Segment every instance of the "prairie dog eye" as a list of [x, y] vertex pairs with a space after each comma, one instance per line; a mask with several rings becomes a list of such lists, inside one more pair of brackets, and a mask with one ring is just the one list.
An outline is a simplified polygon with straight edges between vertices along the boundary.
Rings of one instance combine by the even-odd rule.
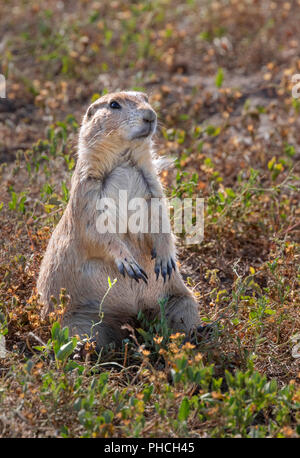
[[121, 105], [116, 101], [112, 100], [114, 101], [109, 102], [111, 103], [109, 104], [110, 108], [115, 109], [121, 109]]

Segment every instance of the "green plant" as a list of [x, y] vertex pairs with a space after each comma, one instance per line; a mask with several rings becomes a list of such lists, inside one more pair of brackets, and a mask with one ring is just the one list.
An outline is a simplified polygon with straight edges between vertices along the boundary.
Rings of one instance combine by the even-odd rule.
[[[143, 338], [143, 344], [147, 350], [153, 351], [154, 353], [158, 353], [162, 345], [165, 346], [168, 344], [171, 331], [168, 325], [166, 317], [165, 310], [166, 300], [160, 300], [159, 303], [160, 309], [160, 313], [152, 319], [147, 316], [141, 309], [137, 316], [141, 327], [137, 327], [137, 331]], [[155, 337], [159, 337], [159, 343], [157, 343]]]

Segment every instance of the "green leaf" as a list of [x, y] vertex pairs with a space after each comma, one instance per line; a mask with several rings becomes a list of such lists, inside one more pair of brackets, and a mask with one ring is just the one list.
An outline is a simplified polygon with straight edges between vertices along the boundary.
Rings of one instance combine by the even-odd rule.
[[294, 146], [290, 145], [287, 144], [284, 149], [285, 153], [290, 157], [292, 157], [296, 154], [296, 150], [295, 150]]
[[53, 323], [51, 331], [52, 340], [57, 340], [59, 338], [60, 330], [60, 326], [59, 322], [54, 322], [56, 323]]
[[111, 410], [107, 410], [103, 413], [103, 417], [106, 424], [108, 424], [112, 422], [114, 415], [112, 411]]
[[178, 414], [178, 419], [181, 421], [186, 421], [189, 415], [190, 409], [189, 403], [189, 399], [186, 397], [184, 397], [181, 403]]
[[224, 77], [224, 73], [222, 68], [219, 68], [217, 73], [215, 81], [216, 87], [220, 88], [222, 85]]
[[56, 356], [58, 360], [63, 361], [67, 359], [70, 356], [74, 349], [76, 345], [76, 339], [72, 339], [67, 343], [61, 346], [59, 350], [57, 352]]
[[95, 93], [92, 95], [91, 102], [91, 103], [95, 102], [97, 100], [101, 97], [101, 94], [97, 93]]
[[62, 183], [63, 199], [66, 202], [68, 202], [69, 198], [69, 192], [64, 181]]
[[64, 340], [64, 341], [68, 341], [69, 335], [69, 329], [68, 327], [64, 327], [62, 331], [62, 336]]

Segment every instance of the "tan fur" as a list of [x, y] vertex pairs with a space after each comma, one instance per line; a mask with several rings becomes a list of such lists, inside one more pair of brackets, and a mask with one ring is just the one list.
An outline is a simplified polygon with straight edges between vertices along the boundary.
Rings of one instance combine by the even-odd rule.
[[[99, 213], [96, 207], [98, 197], [110, 197], [118, 199], [118, 189], [127, 189], [129, 199], [136, 197], [164, 197], [163, 189], [159, 179], [152, 148], [152, 133], [146, 137], [135, 138], [146, 125], [143, 117], [153, 111], [145, 94], [134, 92], [121, 92], [103, 96], [91, 105], [84, 116], [79, 137], [79, 147], [77, 164], [73, 175], [69, 203], [49, 242], [41, 267], [37, 285], [41, 300], [44, 305], [43, 314], [47, 315], [52, 309], [51, 295], [58, 299], [61, 288], [65, 288], [70, 296], [70, 303], [64, 321], [74, 333], [90, 335], [92, 323], [99, 321], [99, 305], [108, 287], [108, 277], [118, 280], [103, 302], [104, 320], [96, 329], [95, 336], [100, 347], [112, 341], [120, 342], [122, 336], [121, 325], [135, 318], [140, 309], [159, 313], [159, 299], [167, 299], [166, 314], [171, 328], [175, 331], [182, 331], [188, 333], [199, 324], [198, 306], [192, 294], [186, 287], [177, 268], [165, 282], [160, 274], [157, 281], [154, 269], [155, 261], [151, 259], [151, 250], [155, 249], [157, 253], [156, 261], [165, 265], [171, 257], [176, 258], [174, 238], [171, 233], [145, 234], [140, 233], [100, 234], [96, 228], [96, 219]], [[116, 265], [125, 259], [137, 262], [148, 275], [148, 284], [121, 275]], [[118, 101], [123, 108], [114, 111], [108, 104], [113, 100]], [[166, 206], [161, 217], [167, 219]]]

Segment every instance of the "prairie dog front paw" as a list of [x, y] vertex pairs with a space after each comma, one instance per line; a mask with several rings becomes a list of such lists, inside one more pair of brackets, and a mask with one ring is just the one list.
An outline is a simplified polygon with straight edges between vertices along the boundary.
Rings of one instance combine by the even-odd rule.
[[168, 279], [170, 279], [172, 274], [173, 270], [176, 271], [176, 258], [174, 250], [171, 250], [167, 247], [161, 248], [163, 247], [157, 248], [154, 247], [151, 252], [152, 259], [156, 259], [155, 260], [154, 272], [156, 273], [156, 280], [158, 280], [160, 273], [163, 278], [165, 284], [168, 274]]
[[142, 268], [136, 261], [132, 256], [126, 256], [128, 257], [120, 258], [115, 260], [117, 267], [120, 273], [125, 277], [125, 272], [131, 278], [139, 282], [139, 279], [141, 279], [147, 284], [148, 277], [146, 273]]

